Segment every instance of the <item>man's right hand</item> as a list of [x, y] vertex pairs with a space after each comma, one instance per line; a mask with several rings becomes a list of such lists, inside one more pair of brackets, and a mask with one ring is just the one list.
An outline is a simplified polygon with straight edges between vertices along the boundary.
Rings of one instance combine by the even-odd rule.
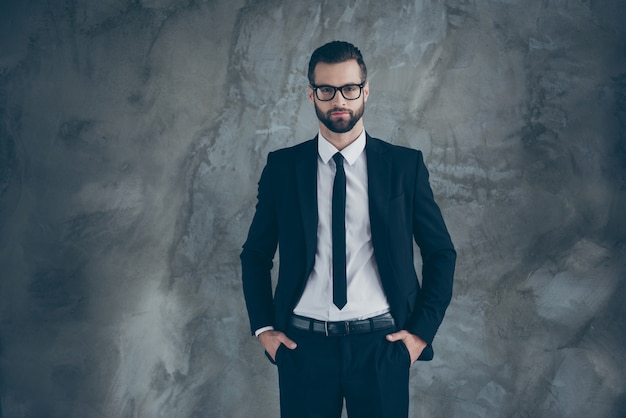
[[276, 353], [278, 349], [281, 344], [292, 350], [296, 348], [297, 344], [292, 340], [286, 336], [283, 332], [271, 330], [266, 331], [258, 335], [258, 339], [266, 351], [275, 362]]

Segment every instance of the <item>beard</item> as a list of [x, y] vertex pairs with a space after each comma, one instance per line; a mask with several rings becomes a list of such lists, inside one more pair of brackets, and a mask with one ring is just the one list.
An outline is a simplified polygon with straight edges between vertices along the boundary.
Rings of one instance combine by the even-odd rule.
[[[342, 134], [350, 131], [362, 117], [364, 113], [364, 103], [354, 111], [341, 108], [333, 108], [325, 113], [321, 111], [317, 105], [317, 103], [314, 103], [316, 114], [320, 122], [322, 122], [331, 132]], [[348, 118], [344, 118], [332, 120], [331, 115], [332, 113], [337, 111], [348, 112], [349, 116]]]

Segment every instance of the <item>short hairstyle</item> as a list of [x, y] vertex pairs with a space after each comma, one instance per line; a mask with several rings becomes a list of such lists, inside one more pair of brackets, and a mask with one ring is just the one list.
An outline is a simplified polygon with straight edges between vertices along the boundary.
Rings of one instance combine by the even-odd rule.
[[342, 63], [353, 59], [357, 61], [361, 71], [361, 82], [365, 82], [367, 79], [367, 69], [360, 50], [351, 43], [340, 41], [332, 41], [316, 49], [311, 56], [308, 68], [308, 77], [310, 85], [314, 85], [314, 72], [316, 65], [320, 62], [331, 64]]

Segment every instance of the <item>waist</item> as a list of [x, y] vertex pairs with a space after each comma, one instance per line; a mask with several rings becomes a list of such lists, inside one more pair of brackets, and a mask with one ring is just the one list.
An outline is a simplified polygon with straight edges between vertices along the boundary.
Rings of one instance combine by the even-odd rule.
[[327, 336], [344, 336], [352, 334], [360, 334], [395, 328], [395, 322], [391, 313], [386, 313], [369, 318], [357, 320], [341, 321], [323, 321], [296, 315], [291, 316], [290, 324], [293, 328], [310, 332], [315, 333], [323, 334]]

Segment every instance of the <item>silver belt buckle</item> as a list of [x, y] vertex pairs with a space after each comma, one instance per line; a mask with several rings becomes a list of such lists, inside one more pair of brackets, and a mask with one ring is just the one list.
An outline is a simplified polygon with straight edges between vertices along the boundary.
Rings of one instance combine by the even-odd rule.
[[328, 331], [328, 321], [324, 321], [325, 329], [325, 336], [327, 337], [329, 336]]

